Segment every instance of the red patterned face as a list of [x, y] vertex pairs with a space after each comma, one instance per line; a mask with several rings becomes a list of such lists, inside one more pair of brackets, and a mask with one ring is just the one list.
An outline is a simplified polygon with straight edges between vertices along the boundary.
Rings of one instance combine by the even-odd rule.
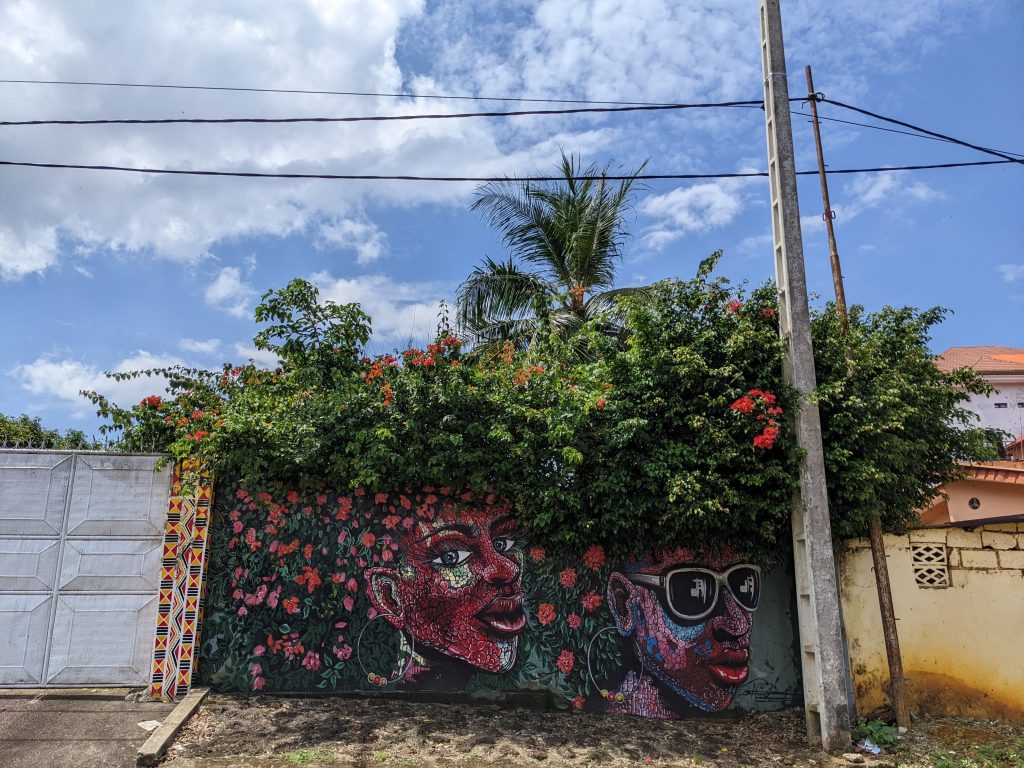
[[410, 631], [418, 645], [426, 645], [489, 672], [507, 672], [515, 662], [518, 640], [526, 622], [523, 606], [522, 579], [525, 541], [515, 520], [509, 512], [471, 509], [461, 513], [444, 511], [432, 520], [420, 520], [399, 543], [400, 562], [395, 568], [373, 567], [364, 572], [369, 597], [377, 612], [388, 615], [392, 625]]
[[[710, 615], [698, 621], [688, 621], [675, 616], [668, 607], [663, 589], [635, 583], [622, 573], [612, 573], [608, 589], [610, 606], [621, 634], [634, 639], [638, 655], [642, 654], [645, 670], [664, 686], [695, 706], [706, 711], [720, 711], [729, 706], [736, 690], [748, 677], [749, 650], [752, 614], [737, 603], [729, 589], [720, 587], [716, 605]], [[629, 573], [660, 576], [673, 569], [689, 565], [720, 572], [741, 561], [732, 556], [699, 559], [689, 550], [680, 549], [662, 554]]]

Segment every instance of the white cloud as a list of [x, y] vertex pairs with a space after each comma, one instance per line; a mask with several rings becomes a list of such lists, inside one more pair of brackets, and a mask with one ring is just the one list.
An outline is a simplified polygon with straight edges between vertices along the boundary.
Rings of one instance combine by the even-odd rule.
[[436, 329], [439, 303], [446, 293], [435, 283], [403, 283], [381, 274], [365, 275], [349, 278], [337, 278], [324, 271], [311, 276], [310, 280], [317, 285], [323, 298], [339, 303], [358, 302], [364, 311], [371, 316], [374, 340], [378, 342], [397, 342], [414, 341], [432, 338]]
[[387, 237], [375, 224], [364, 219], [354, 219], [336, 218], [320, 224], [315, 242], [316, 246], [325, 249], [355, 250], [357, 264], [365, 264], [378, 260], [387, 250]]
[[[40, 409], [44, 408], [56, 401], [61, 404], [75, 406], [72, 413], [85, 414], [91, 406], [79, 393], [83, 390], [92, 390], [104, 395], [121, 406], [129, 407], [148, 395], [163, 393], [167, 383], [163, 377], [139, 377], [118, 382], [105, 376], [103, 370], [95, 365], [74, 359], [60, 359], [53, 357], [40, 357], [31, 362], [17, 366], [10, 372], [23, 388], [35, 397], [42, 398]], [[182, 360], [174, 356], [150, 354], [142, 349], [114, 365], [112, 372], [125, 372], [184, 365]]]
[[214, 338], [203, 340], [197, 340], [188, 338], [184, 338], [179, 342], [179, 346], [186, 351], [209, 356], [219, 354], [221, 343], [220, 339]]
[[279, 364], [279, 358], [273, 353], [265, 350], [261, 350], [250, 344], [236, 343], [234, 345], [235, 353], [244, 361], [251, 360], [260, 366], [271, 369], [276, 368]]
[[[655, 0], [543, 0], [535, 4], [408, 0], [342, 4], [316, 0], [224, 6], [193, 0], [173, 0], [157, 24], [150, 5], [121, 0], [105, 3], [104, 12], [119, 23], [100, 28], [90, 4], [19, 0], [0, 4], [0, 71], [57, 79], [80, 79], [87, 63], [103, 62], [103, 79], [161, 83], [172, 70], [180, 83], [241, 83], [290, 89], [338, 83], [353, 91], [391, 92], [400, 90], [666, 101], [758, 98], [760, 78], [756, 10], [734, 0], [707, 0], [700, 4]], [[5, 156], [40, 161], [202, 169], [441, 175], [497, 175], [549, 168], [560, 146], [591, 159], [598, 153], [619, 158], [630, 168], [653, 156], [664, 169], [713, 169], [714, 160], [760, 129], [760, 113], [735, 111], [646, 116], [642, 142], [629, 116], [572, 118], [250, 126], [94, 126], [84, 130], [55, 126], [5, 132]], [[310, 234], [323, 245], [355, 250], [358, 263], [371, 263], [387, 252], [385, 235], [359, 217], [366, 204], [465, 203], [473, 184], [350, 183], [162, 176], [11, 167], [0, 181], [0, 280], [47, 272], [73, 251], [199, 263], [228, 240]], [[957, 19], [967, 13], [998, 13], [949, 0], [923, 0], [909, 5], [860, 0], [823, 6], [816, 0], [795, 0], [785, 8], [790, 57], [804, 61], [812, 51], [820, 79], [851, 99], [864, 87], [863, 59], [884, 68], [905, 67], [922, 48], [955, 34]], [[345, 99], [328, 96], [5, 85], [7, 119], [136, 117], [279, 116], [463, 111], [465, 104], [414, 99]], [[725, 202], [682, 200], [683, 222], [652, 229], [650, 242], [663, 245], [700, 219], [711, 223]], [[417, 62], [404, 71], [399, 61]]]
[[1007, 282], [1012, 283], [1024, 278], [1024, 264], [1002, 264], [997, 267], [1002, 276], [1003, 280]]
[[242, 279], [240, 269], [236, 267], [223, 267], [205, 291], [205, 298], [208, 304], [223, 310], [236, 317], [247, 317], [251, 312], [250, 304], [256, 295], [256, 291]]
[[638, 210], [643, 214], [652, 218], [656, 221], [644, 231], [643, 240], [648, 247], [658, 250], [688, 233], [703, 232], [729, 225], [744, 208], [742, 189], [743, 185], [735, 180], [724, 179], [719, 181], [700, 183], [678, 188], [662, 195], [649, 196], [640, 203]]
[[774, 238], [772, 232], [762, 234], [744, 237], [736, 246], [736, 250], [739, 255], [752, 257], [761, 256], [766, 256], [771, 259], [774, 243]]
[[58, 242], [55, 229], [46, 225], [26, 230], [6, 225], [0, 221], [0, 279], [17, 279], [29, 274], [43, 271], [57, 262], [58, 254]]

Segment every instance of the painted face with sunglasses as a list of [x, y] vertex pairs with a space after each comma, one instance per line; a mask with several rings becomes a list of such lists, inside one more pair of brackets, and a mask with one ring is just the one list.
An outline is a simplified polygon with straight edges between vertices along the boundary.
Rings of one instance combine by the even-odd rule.
[[760, 597], [761, 581], [760, 569], [731, 555], [715, 558], [700, 558], [685, 548], [659, 553], [609, 577], [608, 602], [620, 634], [633, 641], [633, 648], [643, 666], [643, 674], [633, 671], [622, 687], [631, 694], [615, 708], [634, 714], [667, 718], [677, 717], [682, 703], [707, 711], [722, 711], [730, 705], [737, 687], [747, 680], [752, 616]]

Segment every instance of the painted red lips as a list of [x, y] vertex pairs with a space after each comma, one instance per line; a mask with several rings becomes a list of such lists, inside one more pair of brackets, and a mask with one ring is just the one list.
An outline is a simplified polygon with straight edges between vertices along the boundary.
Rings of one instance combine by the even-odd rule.
[[745, 682], [749, 674], [749, 651], [745, 649], [722, 649], [705, 660], [705, 664], [711, 673], [726, 685], [737, 686]]
[[511, 597], [496, 597], [489, 602], [485, 608], [476, 614], [476, 618], [481, 622], [488, 633], [501, 638], [511, 638], [521, 633], [526, 623], [526, 617], [523, 608], [523, 595], [519, 594]]

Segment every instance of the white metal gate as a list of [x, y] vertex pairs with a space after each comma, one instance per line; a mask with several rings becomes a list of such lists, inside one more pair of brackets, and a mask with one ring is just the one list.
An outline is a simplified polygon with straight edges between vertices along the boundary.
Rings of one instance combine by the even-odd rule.
[[157, 603], [161, 552], [170, 486], [170, 466], [154, 473], [156, 455], [75, 452], [0, 450], [0, 687], [145, 685], [149, 682]]

